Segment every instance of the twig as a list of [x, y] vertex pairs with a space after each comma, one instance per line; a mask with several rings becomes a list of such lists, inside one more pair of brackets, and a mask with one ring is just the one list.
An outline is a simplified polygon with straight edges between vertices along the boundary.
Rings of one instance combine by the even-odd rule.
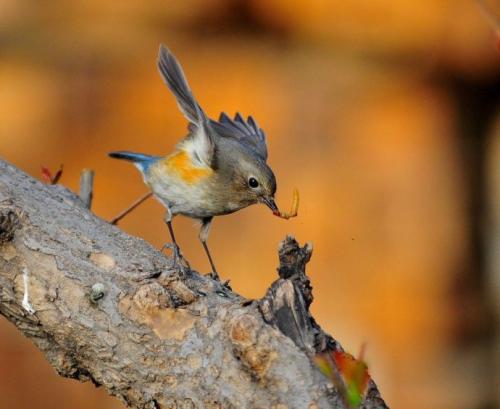
[[90, 209], [91, 207], [93, 193], [93, 189], [94, 171], [90, 169], [83, 169], [81, 173], [80, 180], [80, 193], [79, 195], [84, 204], [86, 208]]
[[123, 218], [131, 212], [150, 197], [152, 196], [152, 192], [149, 192], [134, 202], [127, 208], [116, 216], [109, 222], [114, 225], [115, 225]]

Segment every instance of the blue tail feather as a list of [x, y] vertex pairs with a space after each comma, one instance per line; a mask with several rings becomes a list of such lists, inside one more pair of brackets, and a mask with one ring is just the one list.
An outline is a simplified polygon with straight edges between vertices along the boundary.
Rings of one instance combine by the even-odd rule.
[[113, 158], [125, 160], [129, 161], [135, 164], [142, 172], [146, 172], [152, 164], [154, 164], [161, 157], [157, 156], [149, 155], [138, 153], [131, 152], [127, 151], [117, 151], [115, 152], [110, 152], [108, 155]]

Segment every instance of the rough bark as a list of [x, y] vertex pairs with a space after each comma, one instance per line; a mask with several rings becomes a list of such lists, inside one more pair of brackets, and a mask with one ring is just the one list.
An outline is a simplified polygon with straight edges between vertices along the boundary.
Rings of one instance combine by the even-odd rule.
[[[220, 283], [191, 271], [183, 274], [174, 268], [171, 261], [143, 240], [130, 236], [91, 213], [77, 196], [61, 186], [43, 185], [0, 159], [0, 312], [39, 347], [60, 375], [104, 386], [108, 392], [134, 408], [343, 408], [336, 390], [314, 365], [311, 358], [315, 353], [340, 347], [333, 339], [322, 331], [309, 314], [312, 295], [309, 280], [305, 274], [305, 266], [311, 255], [310, 245], [302, 248], [289, 236], [280, 248], [280, 276], [261, 301], [246, 300]], [[386, 408], [372, 382], [363, 407], [368, 408]]]

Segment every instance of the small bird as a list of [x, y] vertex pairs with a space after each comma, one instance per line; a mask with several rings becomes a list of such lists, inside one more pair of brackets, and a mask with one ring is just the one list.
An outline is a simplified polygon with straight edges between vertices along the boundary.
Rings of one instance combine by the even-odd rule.
[[213, 217], [230, 214], [253, 204], [262, 203], [268, 206], [276, 216], [280, 214], [274, 199], [276, 188], [276, 180], [273, 172], [266, 162], [268, 157], [265, 134], [250, 115], [246, 120], [237, 112], [233, 119], [222, 112], [218, 121], [209, 119], [194, 97], [180, 65], [174, 56], [165, 46], [161, 44], [158, 59], [158, 66], [161, 77], [175, 97], [180, 109], [188, 121], [188, 133], [176, 146], [174, 151], [166, 156], [155, 156], [125, 151], [109, 152], [110, 157], [130, 161], [139, 169], [145, 182], [156, 197], [166, 208], [165, 220], [172, 240], [172, 246], [175, 262], [182, 261], [189, 267], [177, 244], [172, 226], [173, 217], [180, 214], [201, 221], [199, 237], [210, 262], [213, 278], [219, 278], [216, 268], [207, 245], [208, 236]]

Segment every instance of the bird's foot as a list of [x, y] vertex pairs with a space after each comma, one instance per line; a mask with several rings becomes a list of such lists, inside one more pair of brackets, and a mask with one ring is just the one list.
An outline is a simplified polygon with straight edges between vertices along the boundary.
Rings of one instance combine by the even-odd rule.
[[223, 283], [222, 281], [222, 286], [223, 286], [229, 290], [233, 290], [232, 289], [229, 283], [230, 283], [230, 282], [229, 278], [227, 281], [226, 279]]
[[217, 281], [220, 281], [220, 278], [217, 272], [217, 271], [213, 270], [215, 271], [211, 271], [210, 273], [206, 274], [206, 276]]
[[174, 243], [165, 243], [161, 249], [162, 253], [165, 249], [171, 249], [173, 254], [173, 262], [174, 266], [178, 268], [181, 272], [185, 272], [191, 270], [190, 265], [186, 258], [183, 255], [178, 245]]
[[230, 290], [232, 290], [229, 283], [230, 283], [230, 280], [221, 281], [219, 274], [215, 270], [207, 274], [206, 275], [206, 276], [216, 281], [220, 282], [222, 286]]

